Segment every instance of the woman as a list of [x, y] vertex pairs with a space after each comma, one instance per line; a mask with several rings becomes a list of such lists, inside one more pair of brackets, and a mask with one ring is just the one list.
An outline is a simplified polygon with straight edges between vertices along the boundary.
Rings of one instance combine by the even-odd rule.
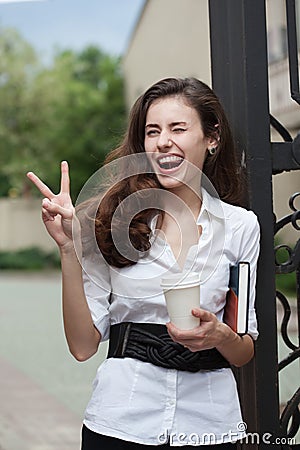
[[[61, 192], [56, 196], [33, 172], [27, 175], [45, 197], [42, 203], [42, 216], [47, 230], [59, 247], [62, 266], [64, 327], [70, 351], [78, 361], [84, 361], [96, 353], [100, 342], [110, 338], [109, 356], [99, 368], [93, 387], [93, 393], [85, 414], [82, 438], [82, 450], [101, 448], [127, 449], [177, 446], [223, 448], [233, 448], [235, 441], [245, 435], [234, 377], [229, 365], [242, 366], [252, 358], [254, 351], [253, 340], [258, 336], [254, 306], [256, 265], [259, 251], [259, 228], [255, 214], [241, 207], [241, 183], [230, 130], [224, 111], [213, 91], [205, 84], [193, 78], [181, 79], [169, 78], [154, 84], [136, 102], [132, 109], [127, 133], [121, 146], [109, 155], [106, 162], [121, 161], [122, 175], [98, 202], [93, 227], [98, 248], [88, 252], [83, 248], [83, 272], [72, 234], [72, 223], [76, 214], [70, 198], [68, 167], [66, 161], [61, 164]], [[191, 271], [201, 273], [201, 308], [195, 308], [192, 313], [199, 321], [199, 325], [191, 330], [181, 330], [169, 321], [160, 281], [165, 273], [187, 273]], [[249, 261], [251, 270], [248, 333], [241, 337], [222, 321], [229, 279], [229, 267], [240, 261]], [[178, 368], [166, 356], [160, 361], [149, 356], [158, 341], [163, 342], [183, 357]], [[200, 185], [207, 177], [214, 186], [221, 200], [210, 194]], [[145, 166], [136, 168], [136, 162], [141, 157]], [[191, 366], [188, 359], [196, 356], [196, 365]], [[148, 343], [152, 350], [141, 357]], [[126, 201], [138, 198], [137, 202]], [[151, 198], [148, 204], [143, 200]]]

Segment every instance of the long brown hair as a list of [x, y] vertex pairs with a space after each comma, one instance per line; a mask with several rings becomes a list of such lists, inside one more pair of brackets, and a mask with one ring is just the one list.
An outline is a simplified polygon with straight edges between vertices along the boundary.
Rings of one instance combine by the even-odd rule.
[[[207, 156], [204, 164], [203, 171], [213, 185], [221, 199], [232, 204], [241, 205], [243, 196], [242, 195], [240, 171], [236, 156], [231, 130], [223, 108], [214, 92], [204, 83], [194, 78], [166, 78], [156, 83], [137, 99], [130, 112], [128, 128], [123, 141], [119, 147], [108, 154], [104, 164], [109, 163], [118, 158], [139, 153], [145, 152], [144, 146], [146, 115], [151, 104], [158, 99], [174, 96], [180, 96], [185, 99], [188, 105], [195, 109], [199, 116], [205, 136], [217, 138], [218, 144], [215, 154]], [[162, 188], [154, 174], [150, 169], [149, 173], [142, 173], [124, 178], [116, 182], [107, 192], [101, 201], [97, 211], [95, 222], [95, 230], [97, 243], [104, 257], [109, 264], [118, 267], [123, 267], [135, 264], [138, 258], [132, 254], [132, 249], [125, 245], [121, 252], [116, 247], [112, 234], [111, 227], [112, 219], [117, 207], [123, 202], [125, 198], [134, 193], [142, 193], [143, 190], [151, 188]], [[155, 213], [164, 214], [159, 208], [148, 208], [135, 215], [129, 226], [129, 241], [136, 250], [137, 255], [150, 249], [151, 243], [150, 238], [151, 230], [148, 224]], [[121, 217], [117, 223], [117, 232], [120, 236], [119, 243], [124, 233], [124, 222]], [[131, 211], [126, 212], [129, 218]]]

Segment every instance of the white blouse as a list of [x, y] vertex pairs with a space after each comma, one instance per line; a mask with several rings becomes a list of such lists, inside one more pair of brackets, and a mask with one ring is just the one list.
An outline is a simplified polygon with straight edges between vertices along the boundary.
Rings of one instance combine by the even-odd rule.
[[[234, 441], [245, 436], [235, 379], [230, 368], [193, 373], [167, 369], [129, 358], [119, 359], [111, 358], [105, 360], [99, 367], [93, 385], [93, 392], [85, 413], [84, 424], [94, 432], [142, 444], [157, 445], [165, 443], [169, 439], [172, 446], [216, 444]], [[248, 332], [255, 340], [258, 335], [254, 304], [255, 298], [256, 265], [259, 252], [259, 225], [254, 212], [222, 202], [202, 190], [203, 201], [197, 224], [202, 226], [202, 233], [197, 244], [189, 249], [183, 271], [199, 271], [201, 280], [200, 293], [200, 306], [214, 313], [221, 321], [228, 287], [230, 266], [240, 261], [250, 261], [250, 298]], [[170, 247], [165, 241], [156, 237], [149, 252], [133, 266], [119, 269], [108, 265], [99, 252], [83, 262], [84, 288], [94, 323], [105, 341], [109, 338], [109, 325], [125, 321], [158, 323], [163, 324], [169, 321], [160, 280], [166, 273], [177, 273], [181, 271]]]

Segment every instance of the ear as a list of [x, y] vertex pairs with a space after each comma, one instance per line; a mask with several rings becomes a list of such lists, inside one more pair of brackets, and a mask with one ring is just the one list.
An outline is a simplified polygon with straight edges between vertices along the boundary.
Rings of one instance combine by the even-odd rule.
[[217, 148], [219, 147], [220, 139], [220, 127], [218, 122], [215, 126], [214, 125], [215, 130], [208, 139], [208, 144], [209, 148], [213, 148], [211, 147]]
[[214, 136], [208, 137], [207, 140], [207, 148], [218, 148], [219, 144], [219, 140], [220, 140], [218, 136], [216, 135]]

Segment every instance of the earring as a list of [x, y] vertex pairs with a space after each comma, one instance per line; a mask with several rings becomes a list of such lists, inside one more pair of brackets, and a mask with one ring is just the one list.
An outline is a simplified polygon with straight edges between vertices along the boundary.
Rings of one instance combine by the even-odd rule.
[[213, 147], [208, 149], [209, 153], [211, 156], [215, 154], [217, 151], [217, 147]]

